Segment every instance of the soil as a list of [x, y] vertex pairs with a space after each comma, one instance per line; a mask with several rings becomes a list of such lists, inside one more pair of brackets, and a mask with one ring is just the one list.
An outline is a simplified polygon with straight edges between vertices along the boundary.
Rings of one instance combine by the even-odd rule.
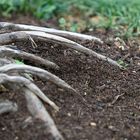
[[[81, 94], [87, 102], [85, 105], [82, 98], [74, 95], [74, 94], [64, 90], [47, 81], [42, 81], [35, 77], [35, 82], [49, 98], [55, 102], [60, 107], [60, 111], [56, 113], [53, 109], [46, 105], [46, 108], [54, 120], [59, 130], [66, 140], [140, 140], [140, 52], [139, 43], [134, 40], [128, 41], [123, 44], [124, 48], [120, 47], [122, 45], [120, 40], [120, 42], [115, 39], [115, 35], [110, 31], [96, 30], [94, 31], [85, 33], [98, 36], [105, 42], [102, 45], [96, 42], [82, 41], [84, 42], [76, 41], [79, 43], [97, 52], [110, 57], [115, 60], [122, 59], [124, 63], [128, 64], [127, 70], [121, 70], [105, 62], [100, 61], [97, 59], [59, 45], [42, 42], [36, 42], [38, 46], [37, 48], [33, 48], [30, 42], [21, 42], [15, 43], [19, 48], [26, 51], [48, 59], [59, 65], [61, 69], [57, 71], [49, 69], [49, 71], [63, 79]], [[23, 95], [18, 90], [16, 93], [12, 91], [7, 91], [5, 92], [0, 92], [0, 98], [12, 100], [18, 103], [19, 107], [18, 112], [4, 114], [0, 116], [0, 140], [51, 140], [50, 136], [44, 129], [42, 124], [37, 119], [27, 124], [26, 122], [30, 115], [26, 107], [26, 102]], [[13, 18], [9, 20], [17, 23], [29, 23], [37, 25], [47, 26], [47, 22], [39, 22], [31, 18], [25, 17]], [[25, 63], [33, 65], [27, 61]], [[7, 19], [2, 20], [7, 22]]]

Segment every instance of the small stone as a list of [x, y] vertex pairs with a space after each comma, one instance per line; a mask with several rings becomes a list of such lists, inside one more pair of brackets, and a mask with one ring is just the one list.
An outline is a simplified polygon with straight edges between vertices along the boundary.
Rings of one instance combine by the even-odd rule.
[[129, 140], [126, 138], [124, 138], [124, 140]]
[[70, 118], [71, 114], [71, 113], [67, 113], [67, 114]]
[[115, 127], [111, 126], [108, 126], [109, 129], [113, 129]]
[[93, 31], [93, 28], [90, 28], [87, 30], [92, 31]]
[[79, 53], [79, 52], [75, 50], [75, 53]]
[[125, 50], [124, 46], [120, 46], [118, 47], [122, 50]]
[[6, 127], [4, 127], [3, 126], [2, 131], [5, 131], [6, 129]]
[[136, 71], [131, 71], [134, 73], [136, 73]]
[[96, 127], [97, 124], [94, 122], [90, 122], [90, 125]]
[[84, 93], [85, 97], [87, 94], [85, 91]]
[[16, 140], [18, 140], [20, 138], [16, 136], [15, 139]]
[[59, 91], [64, 92], [64, 89], [60, 88], [58, 88]]
[[109, 129], [113, 131], [119, 131], [115, 128], [116, 127], [111, 125], [107, 127], [109, 128]]

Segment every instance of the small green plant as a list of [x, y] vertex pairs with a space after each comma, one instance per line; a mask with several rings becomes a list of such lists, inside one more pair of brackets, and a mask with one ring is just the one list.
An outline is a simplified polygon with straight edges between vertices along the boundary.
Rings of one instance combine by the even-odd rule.
[[66, 22], [65, 18], [61, 17], [63, 18], [61, 18], [58, 20], [60, 28], [61, 27], [64, 31], [66, 28]]
[[16, 59], [15, 58], [15, 63], [18, 64], [24, 64], [24, 62], [20, 60]]
[[[58, 20], [60, 28], [63, 30], [69, 30], [73, 32], [77, 32], [78, 30], [78, 24], [73, 22], [67, 22], [65, 18], [61, 17], [63, 18], [61, 18]], [[69, 27], [68, 25], [69, 23]]]
[[66, 5], [61, 2], [63, 1], [59, 2], [61, 0], [1, 0], [0, 3], [0, 7], [1, 7], [0, 9], [1, 15], [8, 17], [11, 16], [12, 13], [17, 12], [26, 14], [26, 13], [30, 14], [29, 13], [33, 15], [37, 18], [42, 19], [46, 19], [50, 18], [55, 15], [58, 13], [56, 12], [61, 12], [60, 8], [61, 6], [61, 9], [64, 9], [65, 6], [63, 5]]
[[16, 5], [16, 1], [14, 0], [7, 0], [9, 1], [5, 0], [1, 0], [0, 3], [0, 11], [3, 16], [9, 17], [11, 12], [18, 10], [17, 9]]
[[120, 59], [117, 61], [119, 65], [124, 66], [122, 67], [126, 69], [128, 66], [128, 64], [127, 64], [122, 60]]
[[75, 32], [79, 31], [78, 30], [78, 24], [76, 23], [72, 23], [71, 28], [70, 26], [70, 31]]

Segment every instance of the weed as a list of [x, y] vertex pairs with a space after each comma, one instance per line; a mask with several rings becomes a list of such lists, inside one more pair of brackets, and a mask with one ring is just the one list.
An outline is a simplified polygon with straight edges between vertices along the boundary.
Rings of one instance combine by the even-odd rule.
[[15, 63], [18, 64], [24, 64], [24, 62], [17, 59], [15, 59]]
[[62, 11], [58, 9], [60, 9], [60, 4], [63, 8], [64, 7], [62, 3], [58, 2], [58, 0], [1, 0], [0, 3], [0, 11], [2, 15], [8, 17], [6, 16], [10, 16], [13, 12], [26, 13], [24, 14], [29, 13], [40, 19], [42, 19], [40, 18], [46, 19], [50, 18], [55, 15], [57, 10], [60, 11]]
[[119, 65], [121, 65], [125, 70], [128, 66], [128, 64], [127, 64], [123, 61], [120, 59], [117, 61]]

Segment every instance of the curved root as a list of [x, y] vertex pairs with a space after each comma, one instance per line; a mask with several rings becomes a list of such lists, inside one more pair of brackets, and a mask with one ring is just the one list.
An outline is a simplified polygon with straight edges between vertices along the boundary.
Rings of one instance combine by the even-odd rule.
[[27, 88], [39, 97], [44, 101], [54, 108], [54, 109], [58, 111], [59, 109], [57, 105], [55, 105], [55, 103], [50, 100], [38, 87], [29, 80], [23, 77], [19, 76], [10, 76], [6, 74], [0, 74], [0, 84], [11, 83], [13, 83], [18, 85], [22, 88], [21, 89], [24, 87], [25, 87]]
[[53, 120], [49, 114], [46, 110], [44, 106], [41, 101], [37, 98], [38, 97], [34, 95], [32, 91], [31, 91], [26, 88], [23, 89], [23, 90], [25, 94], [26, 102], [27, 100], [27, 105], [28, 109], [33, 116], [34, 117], [39, 119], [44, 122], [45, 125], [47, 129], [52, 135], [54, 139], [55, 140], [64, 140], [64, 139], [60, 133], [59, 132]]
[[34, 62], [38, 64], [41, 64], [47, 67], [55, 69], [59, 69], [59, 66], [52, 62], [42, 58], [38, 56], [36, 56], [32, 54], [19, 50], [15, 49], [11, 49], [14, 47], [11, 45], [9, 46], [0, 46], [0, 56], [3, 57], [5, 56], [10, 57], [20, 57], [20, 58], [28, 60]]
[[0, 73], [5, 73], [15, 71], [17, 72], [28, 73], [35, 75], [43, 79], [45, 79], [59, 86], [60, 87], [65, 89], [69, 91], [76, 92], [76, 90], [74, 89], [64, 81], [62, 80], [58, 77], [51, 73], [46, 70], [44, 70], [40, 68], [35, 67], [27, 65], [10, 64], [0, 67]]
[[95, 57], [99, 59], [107, 62], [111, 64], [120, 68], [122, 68], [122, 66], [115, 61], [110, 58], [103, 55], [99, 54], [94, 51], [83, 46], [75, 42], [70, 40], [56, 35], [50, 34], [44, 32], [36, 31], [18, 31], [16, 32], [0, 34], [0, 44], [6, 44], [18, 41], [24, 40], [28, 40], [30, 37], [31, 36], [36, 39], [40, 39], [41, 41], [41, 38], [44, 38], [43, 41], [52, 42], [52, 43], [56, 43], [67, 46], [68, 47], [78, 51], [89, 55]]
[[44, 32], [60, 36], [67, 38], [74, 39], [85, 40], [89, 40], [89, 41], [93, 40], [98, 42], [102, 44], [104, 42], [101, 39], [93, 36], [89, 35], [82, 34], [68, 31], [64, 31], [50, 28], [36, 26], [21, 24], [16, 24], [5, 22], [0, 22], [0, 28], [2, 29], [13, 30], [11, 31], [18, 30], [31, 30]]

